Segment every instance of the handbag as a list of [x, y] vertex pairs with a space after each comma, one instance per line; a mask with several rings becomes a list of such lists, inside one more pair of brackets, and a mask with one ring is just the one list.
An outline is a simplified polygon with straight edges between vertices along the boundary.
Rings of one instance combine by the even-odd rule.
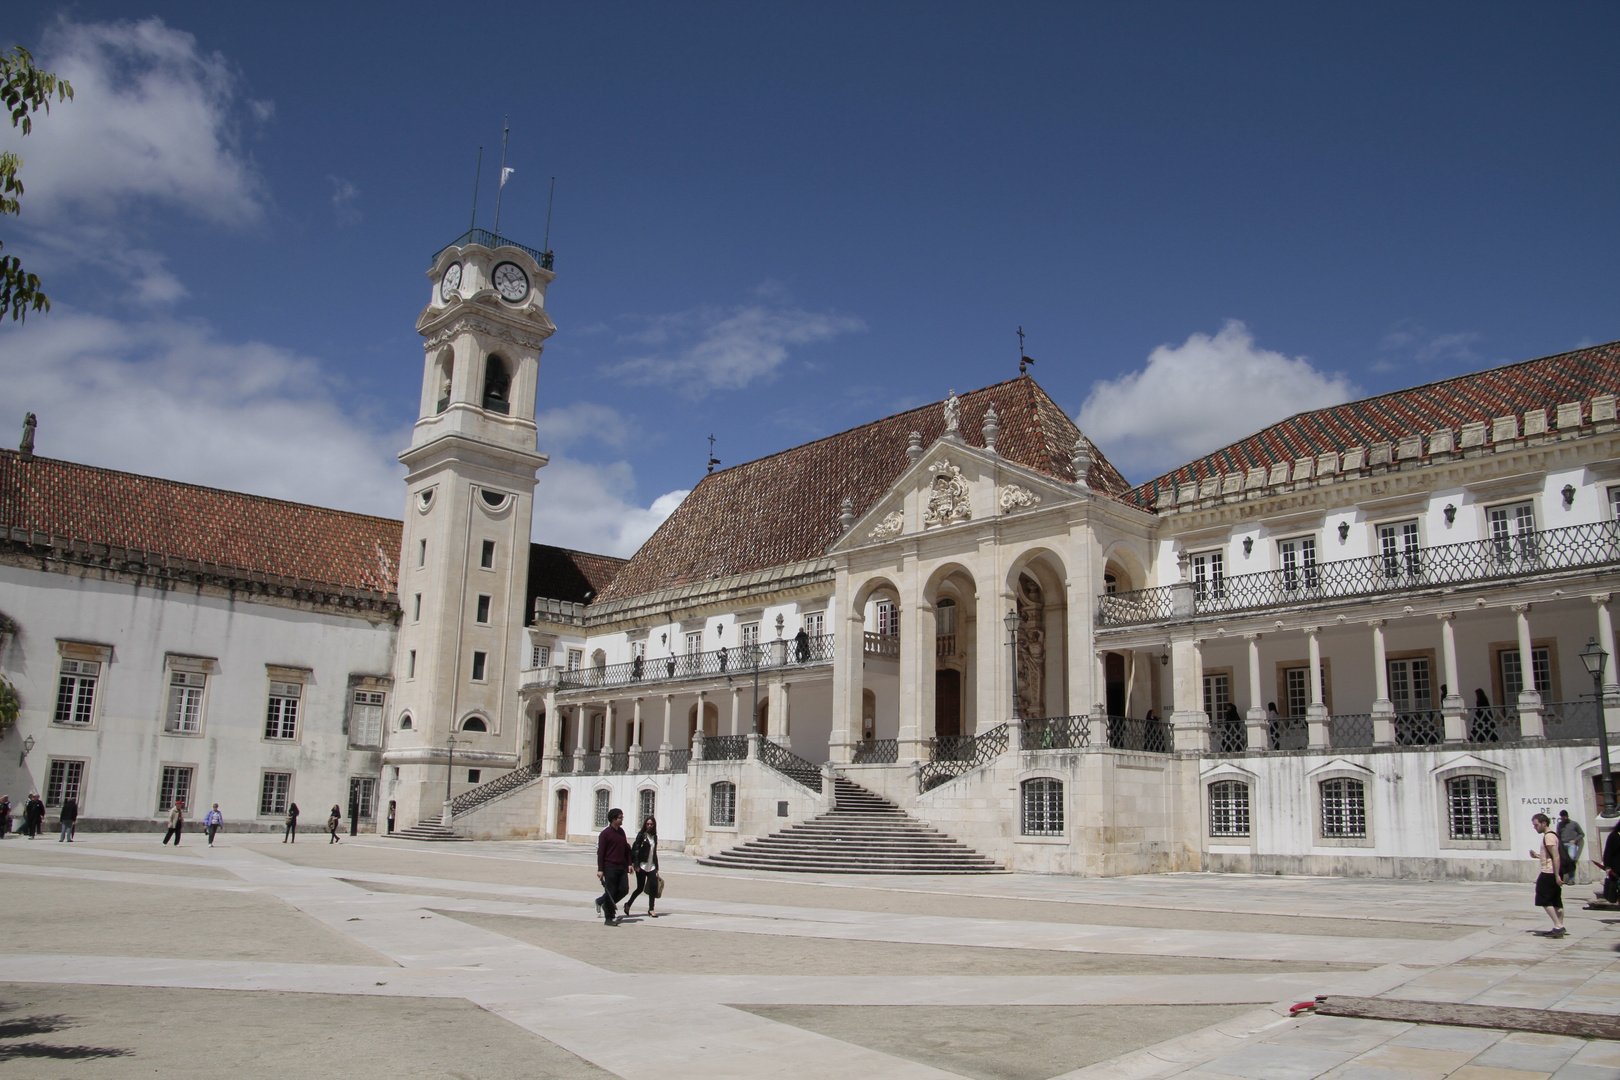
[[654, 898], [662, 898], [664, 891], [664, 880], [661, 874], [656, 874], [654, 886]]

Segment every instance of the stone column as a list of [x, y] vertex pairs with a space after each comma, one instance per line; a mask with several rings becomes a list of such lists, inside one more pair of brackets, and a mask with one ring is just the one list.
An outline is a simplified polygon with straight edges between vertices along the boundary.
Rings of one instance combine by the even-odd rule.
[[734, 686], [732, 690], [731, 716], [730, 735], [737, 736], [740, 732], [740, 701], [741, 689]]
[[833, 711], [828, 760], [846, 765], [852, 760], [855, 744], [860, 736], [864, 685], [864, 610], [850, 603], [851, 610], [844, 612], [844, 628], [834, 641]]
[[1461, 694], [1460, 677], [1458, 671], [1454, 630], [1455, 612], [1447, 612], [1436, 615], [1441, 622], [1444, 675], [1448, 692], [1444, 697], [1441, 704], [1444, 726], [1444, 737], [1446, 742], [1461, 742], [1466, 740], [1467, 733], [1464, 700]]
[[564, 720], [558, 709], [555, 698], [556, 693], [554, 688], [546, 692], [543, 700], [547, 727], [544, 734], [544, 745], [542, 753], [542, 775], [552, 775], [557, 773], [560, 765]]
[[578, 774], [584, 772], [584, 761], [586, 753], [586, 744], [589, 738], [587, 723], [587, 706], [585, 702], [574, 705], [574, 722], [576, 735], [572, 769], [573, 773]]
[[1309, 748], [1325, 748], [1329, 746], [1329, 716], [1323, 693], [1323, 672], [1320, 643], [1320, 627], [1313, 626], [1304, 628], [1307, 635], [1310, 661], [1310, 703], [1307, 710], [1308, 744]]
[[1396, 741], [1393, 703], [1389, 696], [1386, 651], [1383, 628], [1385, 624], [1384, 620], [1371, 620], [1369, 625], [1373, 632], [1375, 700], [1372, 709], [1373, 738], [1375, 745], [1393, 745]]
[[1107, 717], [1106, 689], [1107, 685], [1106, 674], [1106, 651], [1099, 650], [1094, 653], [1094, 684], [1097, 700], [1092, 704], [1091, 717], [1099, 719]]
[[633, 714], [631, 731], [629, 737], [630, 743], [627, 751], [636, 759], [631, 762], [632, 771], [639, 770], [639, 754], [641, 750], [643, 736], [642, 727], [642, 697], [635, 697], [633, 701]]
[[607, 773], [612, 771], [614, 708], [611, 701], [605, 701], [604, 705], [603, 718], [604, 723], [602, 745], [600, 749], [600, 773]]
[[695, 733], [703, 733], [707, 738], [706, 718], [707, 690], [699, 690], [697, 693]]
[[662, 738], [659, 748], [659, 771], [664, 772], [670, 771], [671, 763], [671, 753], [672, 747], [670, 742], [673, 694], [665, 694], [663, 697], [664, 705]]
[[1177, 750], [1207, 752], [1209, 745], [1208, 719], [1202, 709], [1202, 689], [1199, 674], [1199, 655], [1202, 645], [1192, 635], [1190, 629], [1172, 634], [1171, 643], [1172, 709], [1171, 720], [1174, 726], [1174, 745]]
[[1533, 647], [1528, 618], [1531, 604], [1516, 604], [1511, 607], [1516, 616], [1520, 663], [1523, 685], [1518, 700], [1521, 737], [1525, 739], [1544, 738], [1545, 733], [1542, 712], [1542, 698], [1535, 685], [1533, 657]]
[[935, 620], [932, 606], [923, 602], [920, 571], [916, 570], [914, 556], [907, 556], [907, 573], [910, 579], [905, 593], [913, 598], [910, 608], [904, 611], [901, 619], [900, 694], [900, 712], [898, 738], [898, 761], [905, 762], [923, 759], [927, 756], [927, 740], [933, 733], [934, 684], [936, 665]]
[[780, 700], [781, 704], [779, 734], [773, 737], [772, 741], [786, 749], [792, 749], [791, 727], [791, 707], [790, 698], [791, 682], [783, 681], [780, 685]]
[[1269, 749], [1268, 716], [1264, 701], [1259, 654], [1260, 633], [1243, 634], [1247, 645], [1249, 692], [1251, 704], [1246, 714], [1246, 734], [1247, 748], [1252, 751]]
[[1603, 690], [1604, 696], [1603, 714], [1606, 727], [1611, 739], [1620, 733], [1620, 707], [1616, 707], [1620, 696], [1620, 687], [1615, 676], [1620, 673], [1620, 656], [1616, 655], [1613, 625], [1609, 606], [1611, 594], [1606, 593], [1592, 596], [1591, 600], [1598, 608], [1598, 638], [1600, 646], [1608, 655], [1604, 676]]

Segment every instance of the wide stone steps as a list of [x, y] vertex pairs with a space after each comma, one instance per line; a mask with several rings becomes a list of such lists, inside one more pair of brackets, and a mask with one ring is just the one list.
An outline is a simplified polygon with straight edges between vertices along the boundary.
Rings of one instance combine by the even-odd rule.
[[452, 829], [439, 822], [421, 822], [417, 824], [385, 835], [393, 838], [424, 841], [443, 841], [470, 842], [469, 838], [457, 835]]
[[840, 777], [835, 782], [836, 808], [828, 813], [697, 861], [701, 864], [754, 870], [852, 874], [977, 874], [1005, 872], [1002, 867], [934, 828], [914, 820], [889, 801]]

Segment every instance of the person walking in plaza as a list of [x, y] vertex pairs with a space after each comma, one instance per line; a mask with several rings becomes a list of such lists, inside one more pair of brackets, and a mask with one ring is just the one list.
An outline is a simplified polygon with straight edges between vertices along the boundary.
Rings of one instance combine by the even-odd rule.
[[167, 829], [162, 843], [167, 845], [172, 837], [175, 847], [180, 845], [184, 819], [184, 800], [177, 799], [172, 806], [167, 819]]
[[1571, 819], [1567, 810], [1561, 810], [1556, 829], [1559, 841], [1563, 845], [1565, 857], [1563, 884], [1573, 885], [1578, 867], [1578, 859], [1584, 844], [1584, 830], [1578, 823]]
[[13, 816], [9, 796], [0, 796], [0, 839], [4, 839], [6, 833], [10, 831], [13, 823]]
[[215, 836], [223, 824], [223, 817], [219, 808], [219, 804], [215, 803], [205, 816], [204, 822], [208, 846], [213, 846]]
[[645, 893], [648, 903], [648, 917], [656, 917], [655, 907], [658, 894], [659, 866], [657, 848], [657, 830], [655, 817], [648, 815], [631, 847], [631, 856], [636, 878], [636, 887], [623, 906], [624, 915], [628, 916], [635, 899]]
[[59, 819], [61, 834], [58, 842], [73, 842], [76, 829], [76, 821], [78, 814], [78, 806], [76, 798], [70, 795], [64, 799], [59, 811]]
[[1599, 888], [1593, 899], [1610, 903], [1620, 903], [1620, 823], [1617, 823], [1610, 833], [1604, 846], [1602, 861], [1594, 863], [1605, 872], [1599, 883]]
[[597, 858], [598, 869], [597, 876], [604, 886], [604, 892], [595, 902], [597, 911], [603, 915], [605, 925], [615, 926], [616, 902], [628, 892], [628, 869], [632, 861], [630, 845], [621, 826], [623, 815], [621, 810], [613, 808], [608, 813], [608, 824], [599, 835]]
[[338, 831], [341, 818], [340, 808], [338, 804], [334, 804], [330, 812], [327, 824], [330, 838], [329, 844], [339, 843]]
[[1535, 887], [1535, 905], [1546, 911], [1554, 927], [1546, 936], [1562, 939], [1567, 933], [1563, 923], [1563, 903], [1559, 874], [1560, 846], [1556, 832], [1552, 829], [1550, 817], [1538, 812], [1531, 820], [1540, 840], [1537, 847], [1530, 850], [1531, 857], [1538, 860], [1539, 872]]
[[286, 823], [283, 843], [296, 842], [297, 826], [299, 811], [296, 803], [289, 803], [286, 818]]
[[45, 808], [43, 802], [36, 793], [31, 793], [25, 806], [24, 817], [24, 826], [26, 834], [31, 840], [37, 837], [42, 828], [45, 815]]

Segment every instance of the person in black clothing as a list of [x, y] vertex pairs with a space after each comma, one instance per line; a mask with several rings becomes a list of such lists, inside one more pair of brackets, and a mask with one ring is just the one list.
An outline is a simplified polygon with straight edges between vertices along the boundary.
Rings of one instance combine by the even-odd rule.
[[9, 796], [0, 796], [0, 839], [3, 839], [7, 832], [11, 830], [13, 819]]
[[75, 797], [69, 796], [63, 802], [59, 811], [59, 818], [61, 830], [59, 841], [73, 842], [76, 829], [76, 821], [78, 814], [78, 805]]
[[659, 869], [656, 822], [654, 817], [648, 815], [631, 848], [631, 858], [636, 877], [636, 887], [622, 907], [627, 917], [635, 899], [645, 893], [648, 901], [648, 917], [656, 917], [657, 882]]
[[806, 629], [801, 627], [794, 639], [795, 647], [795, 658], [798, 663], [808, 662], [810, 658], [810, 640]]
[[1600, 883], [1600, 888], [1594, 899], [1605, 900], [1610, 903], [1620, 903], [1620, 824], [1616, 824], [1610, 833], [1604, 846], [1602, 861], [1594, 863], [1606, 872]]
[[595, 900], [597, 911], [603, 915], [606, 926], [616, 925], [615, 904], [629, 891], [627, 870], [631, 862], [630, 845], [621, 826], [623, 812], [615, 807], [608, 812], [608, 824], [599, 835], [597, 858], [598, 869], [597, 876], [604, 886], [604, 894]]
[[24, 817], [24, 830], [30, 840], [36, 838], [41, 829], [45, 815], [45, 806], [36, 793], [31, 793], [25, 806]]
[[328, 829], [330, 837], [329, 844], [341, 842], [339, 841], [338, 830], [341, 819], [341, 814], [339, 804], [334, 804], [331, 810], [328, 820]]
[[296, 803], [289, 803], [286, 818], [286, 823], [283, 842], [295, 842], [297, 833], [297, 823], [300, 811]]

